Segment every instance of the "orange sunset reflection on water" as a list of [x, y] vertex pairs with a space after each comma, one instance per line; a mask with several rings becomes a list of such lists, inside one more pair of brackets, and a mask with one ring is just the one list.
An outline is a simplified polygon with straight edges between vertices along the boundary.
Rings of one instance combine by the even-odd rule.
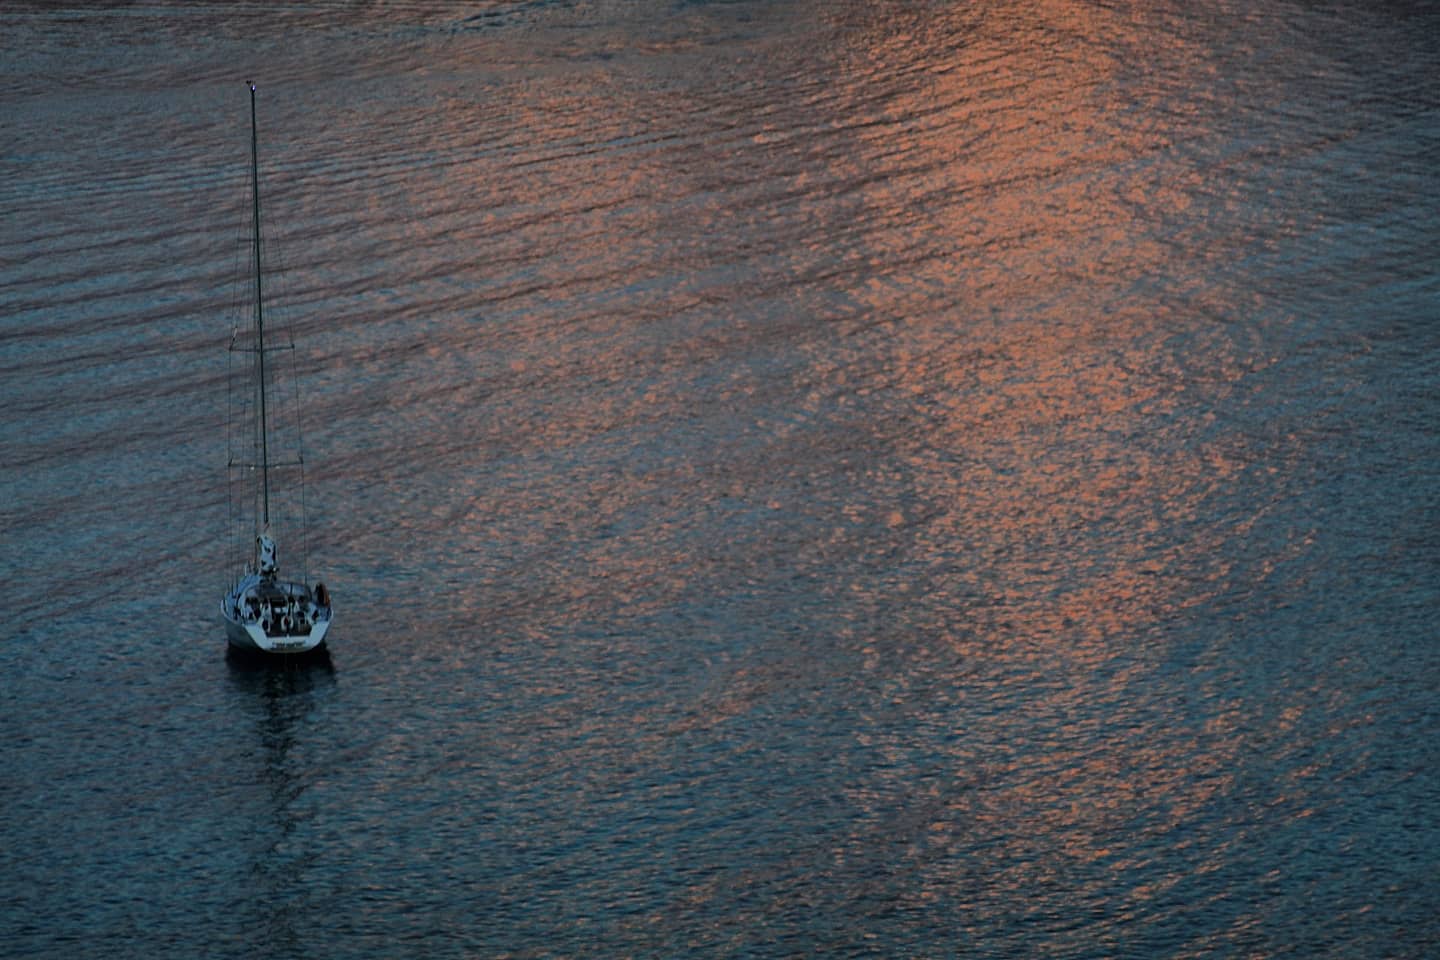
[[[1247, 465], [1213, 412], [1256, 362], [1222, 318], [1245, 312], [1238, 295], [1204, 273], [1216, 251], [1189, 244], [1207, 210], [1228, 201], [1174, 144], [1201, 131], [1205, 119], [1178, 108], [1171, 129], [1119, 98], [1129, 28], [1117, 13], [1052, 2], [1032, 5], [1024, 44], [958, 12], [908, 24], [837, 25], [830, 84], [797, 69], [754, 116], [718, 96], [654, 93], [651, 61], [641, 78], [603, 63], [581, 67], [590, 86], [537, 86], [513, 116], [537, 142], [495, 176], [475, 174], [486, 201], [483, 232], [446, 204], [488, 264], [513, 265], [482, 303], [502, 320], [478, 357], [487, 395], [436, 433], [458, 435], [489, 464], [448, 521], [470, 548], [454, 571], [481, 557], [488, 589], [456, 591], [457, 620], [501, 609], [537, 644], [572, 622], [614, 641], [636, 618], [704, 624], [708, 643], [747, 623], [743, 614], [707, 611], [714, 595], [820, 612], [839, 624], [835, 659], [808, 649], [775, 653], [777, 675], [740, 665], [680, 721], [654, 721], [673, 736], [748, 724], [791, 675], [860, 673], [884, 692], [884, 706], [857, 720], [851, 750], [885, 759], [853, 801], [866, 814], [853, 841], [872, 851], [876, 833], [893, 834], [927, 878], [920, 897], [963, 881], [946, 852], [980, 844], [998, 866], [997, 889], [1015, 890], [1075, 863], [1124, 871], [1128, 831], [1169, 831], [1224, 786], [1225, 723], [1191, 729], [1179, 704], [1135, 697], [1167, 660], [1168, 627], [1225, 588], [1225, 542], [1246, 532], [1213, 524], [1206, 507]], [[778, 583], [817, 583], [846, 555], [862, 562], [818, 599], [787, 598]], [[705, 137], [665, 132], [693, 110], [715, 118]], [[1018, 820], [1032, 832], [984, 840], [984, 832]], [[648, 736], [640, 754], [663, 763], [667, 740]], [[861, 869], [841, 843], [829, 869]], [[521, 593], [504, 572], [512, 564], [530, 577]], [[722, 674], [734, 651], [709, 650]], [[573, 724], [585, 704], [556, 707]], [[676, 72], [697, 62], [675, 53]]]
[[[1116, 80], [1138, 40], [1117, 12], [1064, 3], [1031, 4], [1033, 44], [992, 49], [983, 23], [967, 33], [930, 21], [893, 34], [877, 28], [877, 45], [850, 61], [856, 71], [899, 77], [890, 98], [849, 106], [875, 111], [874, 125], [858, 125], [838, 179], [883, 161], [893, 172], [868, 180], [852, 214], [874, 227], [867, 281], [850, 285], [839, 350], [819, 349], [805, 382], [815, 414], [853, 392], [883, 412], [865, 427], [889, 453], [846, 514], [910, 540], [894, 575], [854, 586], [880, 610], [909, 598], [901, 623], [862, 624], [864, 669], [887, 681], [888, 705], [858, 723], [857, 741], [889, 768], [856, 799], [872, 816], [833, 856], [837, 872], [877, 869], [872, 850], [886, 845], [927, 878], [910, 896], [913, 907], [961, 896], [975, 912], [1026, 914], [1025, 890], [1074, 889], [1077, 908], [1126, 912], [1165, 895], [1185, 872], [1135, 852], [1140, 837], [1187, 860], [1184, 824], [1230, 790], [1237, 718], [1188, 680], [1170, 645], [1190, 612], [1226, 591], [1235, 547], [1248, 534], [1246, 521], [1218, 525], [1208, 511], [1248, 466], [1244, 439], [1228, 435], [1216, 411], [1262, 359], [1228, 322], [1255, 306], [1209, 273], [1226, 251], [1191, 246], [1209, 210], [1232, 203], [1227, 186], [1203, 179], [1177, 142], [1203, 133], [1204, 117], [1178, 107], [1172, 129], [1134, 114]], [[1121, 902], [1099, 902], [1127, 873], [1136, 877]], [[960, 851], [983, 852], [983, 866], [951, 858]], [[1212, 701], [1193, 716], [1185, 696]], [[948, 744], [946, 752], [916, 749], [916, 742]]]
[[[927, 117], [924, 124], [883, 124], [856, 137], [867, 152], [880, 152], [901, 171], [866, 186], [864, 218], [885, 227], [872, 278], [846, 289], [854, 303], [846, 352], [822, 359], [840, 391], [887, 394], [897, 420], [875, 425], [875, 433], [893, 444], [897, 469], [914, 485], [916, 503], [898, 505], [892, 523], [914, 531], [920, 552], [955, 563], [954, 586], [994, 605], [995, 627], [1012, 624], [1018, 634], [1089, 639], [1167, 615], [1171, 568], [1216, 545], [1178, 537], [1204, 501], [1241, 466], [1223, 443], [1173, 443], [1176, 431], [1203, 437], [1215, 426], [1213, 413], [1175, 415], [1199, 391], [1218, 401], [1246, 371], [1228, 330], [1176, 326], [1176, 311], [1147, 295], [1160, 281], [1192, 293], [1212, 316], [1243, 311], [1222, 287], [1205, 291], [1194, 253], [1182, 247], [1194, 179], [1164, 131], [1127, 129], [1124, 103], [1107, 99], [1126, 24], [1116, 15], [1047, 3], [1034, 11], [1036, 46], [995, 53], [980, 36], [935, 39], [947, 61], [911, 65], [922, 77], [885, 104], [886, 114]], [[870, 61], [892, 70], [898, 53], [925, 56], [909, 34], [898, 47], [873, 52]], [[1174, 353], [1199, 339], [1202, 368]], [[909, 257], [894, 257], [896, 243], [907, 244]]]

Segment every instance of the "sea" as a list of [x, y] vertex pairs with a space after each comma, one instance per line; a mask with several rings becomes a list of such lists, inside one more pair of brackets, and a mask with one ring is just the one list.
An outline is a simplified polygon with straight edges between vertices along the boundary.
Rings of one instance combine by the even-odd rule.
[[[6, 0], [0, 20], [0, 950], [5, 958], [1432, 958], [1440, 954], [1440, 10], [1424, 0], [311, 0], [285, 4]], [[251, 127], [253, 81], [271, 326], [283, 340], [302, 429], [307, 537], [280, 543], [281, 564], [329, 587], [336, 613], [324, 658], [256, 663], [229, 656], [217, 605], [230, 580], [230, 341], [247, 270]]]

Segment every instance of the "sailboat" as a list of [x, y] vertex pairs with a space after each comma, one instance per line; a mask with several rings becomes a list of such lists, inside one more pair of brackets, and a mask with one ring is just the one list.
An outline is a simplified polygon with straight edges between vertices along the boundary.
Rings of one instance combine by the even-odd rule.
[[[233, 527], [250, 524], [253, 539], [245, 550], [249, 555], [219, 603], [230, 646], [242, 651], [269, 654], [299, 654], [322, 648], [334, 614], [325, 584], [308, 585], [308, 541], [303, 505], [303, 455], [298, 449], [298, 409], [294, 437], [297, 448], [294, 459], [285, 459], [278, 449], [273, 384], [273, 363], [266, 366], [270, 353], [294, 348], [266, 343], [260, 219], [256, 85], [249, 81], [251, 116], [251, 206], [253, 233], [250, 243], [253, 262], [253, 321], [247, 330], [233, 333], [230, 347], [233, 357], [240, 354], [249, 389], [241, 391], [240, 409], [249, 429], [235, 429], [236, 410], [232, 409], [230, 464]], [[300, 579], [281, 577], [277, 531], [280, 507], [294, 499], [282, 497], [280, 486], [293, 479], [301, 489], [298, 523], [291, 525], [299, 534], [302, 575]]]

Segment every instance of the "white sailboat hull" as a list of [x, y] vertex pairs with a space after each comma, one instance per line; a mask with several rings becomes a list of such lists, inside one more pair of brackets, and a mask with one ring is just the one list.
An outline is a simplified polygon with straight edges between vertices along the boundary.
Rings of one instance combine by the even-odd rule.
[[291, 654], [305, 653], [321, 647], [332, 621], [332, 612], [328, 603], [322, 605], [304, 584], [264, 578], [255, 574], [248, 574], [221, 601], [220, 608], [230, 646], [241, 650], [260, 653]]
[[317, 649], [323, 642], [329, 627], [329, 621], [318, 623], [305, 634], [297, 636], [269, 636], [258, 624], [245, 624], [226, 617], [227, 638], [231, 646], [251, 652], [289, 654], [304, 653]]

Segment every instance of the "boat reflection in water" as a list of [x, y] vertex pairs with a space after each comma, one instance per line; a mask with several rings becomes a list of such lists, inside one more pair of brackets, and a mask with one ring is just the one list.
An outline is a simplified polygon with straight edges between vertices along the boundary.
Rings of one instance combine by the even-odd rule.
[[278, 657], [231, 647], [226, 657], [231, 694], [228, 705], [233, 715], [245, 719], [236, 729], [246, 730], [253, 743], [242, 752], [250, 798], [246, 805], [246, 842], [242, 844], [244, 877], [250, 896], [246, 898], [244, 922], [251, 948], [263, 955], [298, 955], [309, 923], [302, 908], [308, 902], [307, 865], [314, 857], [305, 831], [318, 801], [313, 789], [323, 775], [323, 765], [316, 764], [315, 711], [336, 686], [335, 671], [328, 651], [323, 647], [306, 654]]

